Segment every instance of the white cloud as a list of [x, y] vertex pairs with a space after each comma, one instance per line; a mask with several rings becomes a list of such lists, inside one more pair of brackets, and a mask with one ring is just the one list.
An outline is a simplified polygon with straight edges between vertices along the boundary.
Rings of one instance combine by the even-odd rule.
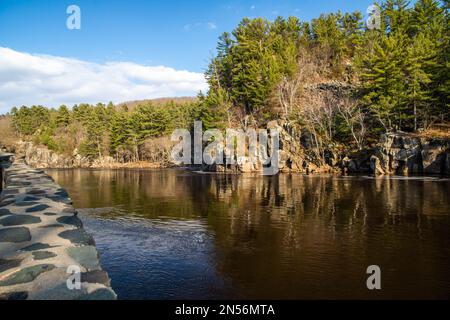
[[7, 112], [14, 106], [38, 104], [50, 107], [57, 107], [62, 104], [71, 105], [79, 103], [92, 103], [113, 101], [115, 103], [132, 100], [177, 96], [190, 96], [195, 95], [201, 90], [205, 91], [207, 87], [203, 74], [161, 66], [149, 66], [128, 62], [113, 61], [100, 64], [69, 58], [47, 55], [23, 53], [8, 48], [0, 47], [0, 114]]
[[212, 22], [208, 22], [207, 24], [207, 28], [211, 30], [217, 29], [217, 28], [216, 24]]
[[257, 6], [253, 5], [250, 7], [250, 10], [254, 10], [256, 7]]
[[187, 24], [183, 26], [183, 30], [186, 32], [189, 32], [197, 28], [205, 28], [209, 30], [213, 30], [217, 29], [217, 25], [213, 22], [209, 22], [205, 23], [201, 22], [197, 22], [193, 24]]

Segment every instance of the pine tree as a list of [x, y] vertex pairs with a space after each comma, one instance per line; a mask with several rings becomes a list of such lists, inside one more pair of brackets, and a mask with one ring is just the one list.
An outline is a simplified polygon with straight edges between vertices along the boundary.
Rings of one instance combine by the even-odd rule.
[[443, 7], [440, 7], [438, 2], [434, 0], [418, 0], [414, 7], [412, 14], [412, 28], [415, 34], [416, 38], [423, 42], [422, 49], [425, 53], [422, 57], [423, 70], [430, 78], [428, 87], [429, 93], [429, 107], [426, 114], [426, 124], [432, 123], [433, 121], [438, 119], [443, 120], [444, 116], [449, 114], [449, 108], [448, 104], [450, 92], [449, 64], [448, 59], [450, 54], [449, 47], [449, 30], [448, 15]]
[[414, 121], [413, 127], [415, 132], [418, 128], [419, 124], [419, 115], [425, 120], [431, 112], [429, 108], [430, 104], [431, 94], [428, 88], [428, 85], [431, 81], [431, 74], [428, 74], [424, 64], [431, 59], [430, 55], [434, 54], [429, 52], [430, 44], [430, 39], [426, 38], [422, 33], [419, 36], [415, 38], [413, 44], [407, 49], [407, 62], [405, 65], [405, 78], [407, 82], [407, 94], [408, 104], [412, 109]]
[[312, 23], [313, 39], [314, 43], [318, 46], [319, 51], [317, 52], [323, 54], [322, 59], [329, 61], [331, 69], [337, 74], [342, 73], [342, 65], [346, 50], [345, 36], [343, 31], [340, 27], [338, 22], [342, 20], [342, 15], [339, 11], [337, 14], [330, 14], [326, 15], [322, 14], [319, 18], [313, 19]]
[[124, 146], [128, 138], [126, 125], [127, 121], [127, 117], [125, 112], [117, 112], [113, 114], [111, 121], [110, 134], [110, 154], [117, 154], [119, 147]]
[[373, 113], [387, 131], [394, 129], [401, 129], [402, 122], [408, 117], [405, 112], [406, 104], [406, 85], [404, 77], [404, 51], [406, 47], [406, 40], [404, 35], [397, 33], [393, 35], [384, 35], [379, 43], [375, 43], [371, 56], [361, 56], [358, 61], [365, 92], [364, 101], [370, 108]]
[[409, 1], [405, 0], [388, 0], [381, 6], [382, 10], [382, 14], [384, 18], [384, 24], [385, 30], [387, 34], [402, 33], [407, 33], [410, 27], [409, 23], [410, 21], [410, 12], [408, 9]]
[[56, 118], [56, 125], [59, 127], [65, 127], [69, 124], [70, 120], [70, 114], [69, 110], [66, 105], [61, 105], [58, 110], [58, 112]]

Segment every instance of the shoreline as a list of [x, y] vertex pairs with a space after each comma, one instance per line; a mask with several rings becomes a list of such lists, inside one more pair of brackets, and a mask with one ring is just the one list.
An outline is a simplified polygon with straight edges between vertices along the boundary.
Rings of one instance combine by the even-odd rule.
[[[284, 173], [325, 174], [341, 175], [354, 174], [397, 175], [402, 176], [425, 175], [450, 175], [450, 139], [426, 138], [411, 134], [400, 132], [382, 135], [378, 143], [370, 147], [357, 151], [350, 149], [334, 149], [327, 152], [325, 159], [321, 160], [314, 156], [314, 150], [304, 146], [279, 125], [272, 124], [281, 131], [280, 140], [282, 146], [279, 151], [279, 172]], [[262, 164], [252, 162], [249, 156], [242, 156], [235, 159], [235, 164], [225, 165], [221, 164], [205, 165], [175, 165], [170, 159], [162, 158], [155, 161], [144, 159], [140, 161], [123, 163], [110, 156], [88, 157], [79, 154], [67, 155], [60, 154], [43, 146], [35, 145], [31, 142], [19, 142], [14, 150], [18, 157], [32, 167], [37, 168], [68, 169], [73, 168], [105, 169], [155, 169], [178, 168], [194, 171], [198, 171], [222, 173], [262, 173]]]
[[171, 166], [173, 167], [144, 167], [140, 168], [128, 167], [107, 167], [85, 168], [35, 168], [38, 170], [60, 171], [71, 170], [102, 171], [142, 171], [158, 171], [169, 170], [184, 171], [200, 175], [223, 176], [261, 177], [271, 177], [281, 175], [285, 176], [290, 175], [312, 177], [324, 177], [347, 178], [383, 179], [408, 180], [421, 180], [444, 181], [450, 179], [450, 175], [428, 174], [416, 174], [404, 175], [392, 174], [378, 175], [371, 173], [346, 173], [348, 174], [334, 172], [328, 173], [316, 173], [288, 172], [279, 172], [278, 174], [271, 176], [264, 176], [257, 172], [241, 172], [237, 173], [233, 172], [219, 172], [201, 171], [195, 168], [179, 167]]

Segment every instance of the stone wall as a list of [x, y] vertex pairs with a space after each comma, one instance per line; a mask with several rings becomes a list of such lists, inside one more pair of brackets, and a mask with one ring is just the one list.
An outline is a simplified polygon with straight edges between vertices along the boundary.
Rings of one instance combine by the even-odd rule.
[[[66, 191], [54, 182], [52, 178], [40, 170], [32, 169], [23, 163], [16, 162], [5, 170], [5, 186], [0, 195], [0, 300], [19, 299], [39, 300], [44, 299], [70, 300], [75, 299], [116, 299], [117, 297], [110, 285], [110, 280], [106, 272], [102, 270], [93, 238], [85, 231], [75, 209], [71, 205], [71, 200]], [[80, 288], [69, 289], [66, 282], [70, 277], [74, 278], [74, 274], [67, 273], [69, 267], [80, 270]]]

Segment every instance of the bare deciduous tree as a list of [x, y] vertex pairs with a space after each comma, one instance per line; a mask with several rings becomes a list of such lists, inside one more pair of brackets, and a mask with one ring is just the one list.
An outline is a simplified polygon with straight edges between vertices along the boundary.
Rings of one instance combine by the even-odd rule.
[[306, 83], [314, 83], [318, 78], [317, 67], [313, 62], [309, 54], [303, 52], [299, 54], [298, 63], [298, 68], [294, 76], [290, 77], [284, 75], [277, 87], [276, 94], [276, 103], [282, 108], [282, 116], [285, 120], [289, 120], [293, 112], [297, 105], [298, 100]]
[[366, 123], [365, 122], [366, 118], [365, 114], [361, 109], [356, 100], [347, 97], [342, 99], [340, 103], [337, 104], [339, 114], [344, 120], [347, 126], [350, 131], [355, 142], [359, 150], [363, 149], [365, 143], [365, 139], [367, 131]]
[[333, 132], [336, 114], [335, 99], [331, 93], [326, 91], [322, 92], [316, 89], [312, 89], [305, 93], [299, 103], [298, 114], [305, 129], [311, 134], [314, 145], [313, 151], [321, 162], [325, 163], [325, 152], [333, 142]]

